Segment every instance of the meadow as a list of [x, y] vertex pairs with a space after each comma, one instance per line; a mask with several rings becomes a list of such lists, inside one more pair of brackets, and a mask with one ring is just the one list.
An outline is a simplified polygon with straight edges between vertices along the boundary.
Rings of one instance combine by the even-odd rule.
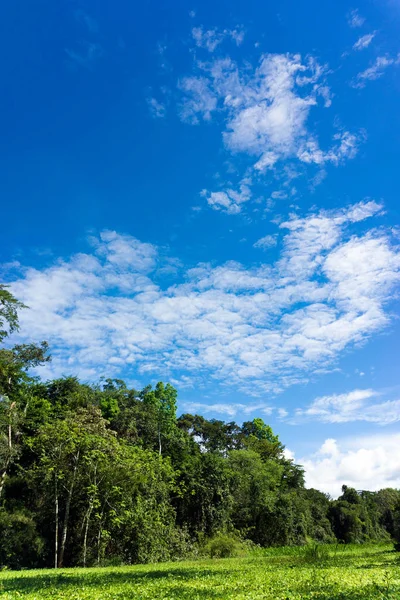
[[400, 567], [399, 554], [394, 552], [391, 544], [387, 545], [329, 546], [324, 552], [314, 552], [309, 548], [281, 548], [261, 550], [248, 556], [123, 567], [84, 568], [56, 570], [4, 571], [0, 574], [0, 598], [7, 600], [21, 599], [28, 600], [89, 600], [155, 599], [160, 600], [249, 599], [288, 600], [398, 600], [400, 596]]

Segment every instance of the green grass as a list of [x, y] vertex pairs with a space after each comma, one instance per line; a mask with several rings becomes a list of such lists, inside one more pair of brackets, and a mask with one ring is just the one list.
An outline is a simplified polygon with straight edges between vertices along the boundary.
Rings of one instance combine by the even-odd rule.
[[125, 567], [114, 567], [86, 569], [43, 570], [15, 572], [7, 571], [0, 573], [0, 598], [6, 600], [22, 599], [27, 600], [95, 600], [150, 599], [165, 600], [179, 599], [202, 600], [207, 599], [330, 600], [400, 600], [400, 566], [399, 555], [392, 551], [392, 545], [370, 546], [330, 546], [328, 557], [324, 551], [321, 561], [320, 553], [301, 548], [285, 548], [261, 550], [245, 558], [206, 560]]

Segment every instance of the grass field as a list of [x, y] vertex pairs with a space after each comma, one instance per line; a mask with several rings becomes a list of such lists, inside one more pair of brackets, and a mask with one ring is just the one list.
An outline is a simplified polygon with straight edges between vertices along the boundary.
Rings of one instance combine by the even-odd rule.
[[43, 570], [0, 573], [0, 598], [7, 600], [15, 599], [34, 600], [66, 599], [70, 600], [175, 599], [203, 600], [208, 599], [236, 599], [307, 600], [311, 599], [330, 600], [354, 600], [369, 599], [400, 600], [400, 567], [399, 554], [393, 552], [391, 545], [367, 546], [329, 547], [329, 555], [321, 557], [308, 556], [305, 548], [291, 548], [269, 549], [248, 557], [229, 559], [207, 560], [127, 567], [114, 567], [86, 569]]

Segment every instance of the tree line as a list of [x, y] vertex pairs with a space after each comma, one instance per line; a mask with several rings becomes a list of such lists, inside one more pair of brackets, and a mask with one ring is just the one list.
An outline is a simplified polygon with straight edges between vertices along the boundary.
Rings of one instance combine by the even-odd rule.
[[17, 568], [80, 566], [161, 561], [196, 556], [210, 539], [222, 533], [262, 546], [304, 544], [312, 540], [320, 543], [381, 541], [399, 538], [400, 512], [400, 490], [384, 489], [377, 492], [357, 491], [343, 485], [342, 494], [336, 501], [318, 490], [304, 488], [304, 469], [285, 456], [283, 445], [271, 427], [258, 417], [241, 425], [190, 414], [177, 415], [177, 392], [172, 385], [162, 383], [139, 390], [131, 389], [120, 379], [103, 379], [96, 385], [83, 383], [73, 376], [44, 381], [30, 375], [31, 368], [50, 361], [47, 343], [5, 345], [7, 336], [18, 328], [18, 311], [24, 308], [5, 286], [0, 286], [0, 469], [0, 567]]

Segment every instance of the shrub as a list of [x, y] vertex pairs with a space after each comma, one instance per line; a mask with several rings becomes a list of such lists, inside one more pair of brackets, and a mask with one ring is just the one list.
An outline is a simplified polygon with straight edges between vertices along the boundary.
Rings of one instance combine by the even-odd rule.
[[38, 566], [39, 561], [43, 553], [44, 544], [37, 531], [35, 523], [31, 514], [26, 511], [7, 512], [5, 509], [0, 509], [0, 566], [6, 566], [13, 569], [18, 569], [24, 566], [33, 567]]
[[246, 552], [246, 544], [244, 543], [238, 538], [232, 535], [220, 533], [209, 539], [204, 548], [206, 554], [212, 558], [225, 558], [236, 557], [242, 555]]
[[304, 557], [306, 562], [313, 563], [323, 563], [329, 560], [330, 556], [328, 547], [324, 545], [315, 543], [307, 546], [304, 551]]

